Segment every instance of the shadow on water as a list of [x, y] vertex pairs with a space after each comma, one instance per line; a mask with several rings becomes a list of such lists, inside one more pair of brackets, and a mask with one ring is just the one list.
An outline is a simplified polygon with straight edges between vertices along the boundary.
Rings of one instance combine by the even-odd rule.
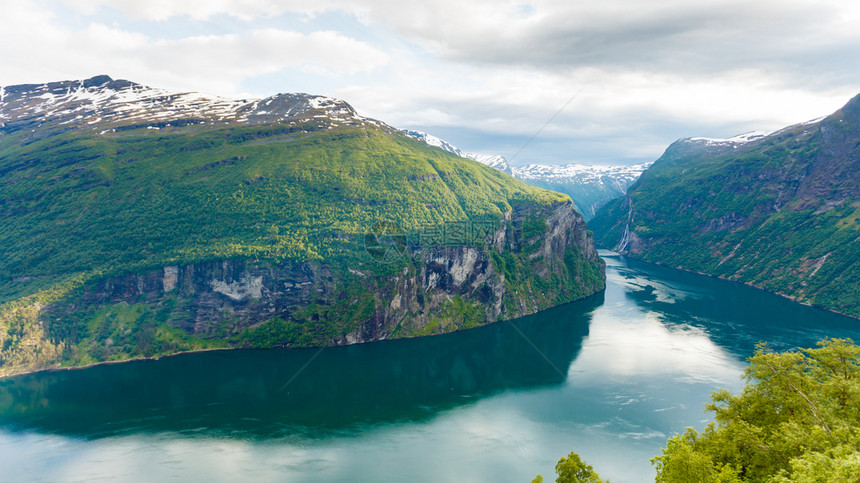
[[603, 303], [603, 293], [586, 300], [551, 309], [529, 317], [445, 335], [325, 349], [219, 351], [180, 355], [156, 360], [97, 366], [87, 369], [38, 373], [0, 380], [0, 427], [14, 430], [47, 432], [86, 438], [97, 438], [134, 432], [176, 432], [260, 439], [300, 434], [314, 435], [397, 421], [430, 419], [439, 410], [459, 406], [501, 391], [563, 383], [568, 368], [580, 351], [594, 309]]
[[602, 253], [608, 264], [607, 272], [615, 271], [620, 278], [619, 282], [625, 287], [627, 297], [643, 310], [658, 314], [664, 324], [671, 328], [695, 327], [707, 333], [712, 341], [734, 354], [743, 358], [753, 355], [756, 343], [767, 342], [770, 348], [779, 351], [815, 346], [816, 342], [826, 337], [840, 338], [849, 337], [860, 341], [860, 320], [800, 304], [780, 296], [741, 284], [634, 260], [609, 252]]

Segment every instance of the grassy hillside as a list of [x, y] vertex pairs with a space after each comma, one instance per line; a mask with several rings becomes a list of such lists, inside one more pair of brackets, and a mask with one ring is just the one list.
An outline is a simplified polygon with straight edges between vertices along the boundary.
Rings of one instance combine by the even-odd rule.
[[815, 305], [860, 317], [860, 140], [860, 96], [839, 111], [819, 122], [794, 126], [739, 146], [721, 145], [685, 140], [675, 143], [630, 189], [627, 196], [613, 201], [602, 208], [588, 226], [596, 232], [596, 240], [601, 246], [620, 249], [633, 257], [747, 283]]
[[590, 220], [594, 216], [596, 209], [608, 202], [623, 195], [623, 191], [616, 188], [616, 187], [598, 183], [576, 183], [561, 181], [534, 179], [524, 179], [529, 185], [565, 194], [571, 197], [576, 208], [583, 216], [586, 221]]
[[165, 132], [148, 130], [96, 136], [73, 132], [21, 146], [14, 137], [0, 138], [0, 216], [3, 220], [0, 243], [4, 248], [0, 266], [0, 301], [9, 301], [64, 280], [90, 273], [108, 274], [177, 262], [239, 257], [260, 258], [319, 259], [352, 255], [368, 227], [378, 220], [392, 220], [407, 230], [428, 224], [483, 217], [499, 220], [514, 200], [544, 203], [563, 200], [562, 195], [534, 189], [477, 163], [468, 162], [400, 136], [391, 135], [377, 128], [346, 127], [304, 134], [303, 129], [271, 126]]
[[[393, 287], [397, 276], [417, 277], [423, 269], [418, 259], [379, 260], [366, 250], [368, 229], [388, 222], [403, 235], [403, 243], [420, 243], [420, 233], [453, 224], [482, 222], [515, 230], [517, 239], [539, 240], [549, 225], [534, 216], [511, 226], [511, 213], [550, 212], [552, 207], [571, 203], [566, 196], [531, 187], [491, 168], [424, 145], [380, 124], [334, 125], [321, 118], [295, 123], [228, 124], [107, 130], [73, 129], [39, 139], [24, 131], [0, 133], [0, 347], [0, 369], [45, 366], [64, 362], [74, 365], [212, 347], [333, 344], [360, 329], [360, 324], [387, 316], [389, 297], [418, 298], [421, 304], [401, 309], [422, 319], [421, 327], [397, 329], [402, 336], [438, 333], [488, 322], [482, 303], [495, 303], [512, 316], [589, 295], [603, 286], [598, 261], [563, 252], [565, 267], [544, 260], [534, 249], [520, 256], [493, 247], [489, 282], [532, 299], [527, 310], [519, 298], [495, 302], [483, 292], [425, 301], [423, 295]], [[316, 296], [303, 294], [309, 305], [291, 306], [291, 319], [274, 318], [257, 331], [227, 306], [209, 323], [194, 315], [199, 300], [168, 294], [167, 281], [155, 300], [140, 287], [111, 292], [125, 275], [224, 260], [241, 261], [261, 273], [312, 270]], [[458, 239], [456, 245], [487, 245], [486, 236]], [[81, 302], [98, 291], [114, 295], [94, 302]], [[532, 282], [554, 285], [540, 294]], [[543, 275], [522, 275], [534, 264]]]

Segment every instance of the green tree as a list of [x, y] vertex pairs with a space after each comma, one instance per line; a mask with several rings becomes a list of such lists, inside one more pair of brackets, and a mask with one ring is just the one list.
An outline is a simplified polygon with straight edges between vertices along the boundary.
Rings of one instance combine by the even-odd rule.
[[[559, 483], [609, 483], [600, 478], [591, 465], [584, 462], [577, 453], [572, 452], [567, 456], [562, 458], [556, 463], [555, 470], [557, 475], [556, 482]], [[543, 483], [543, 476], [539, 473], [532, 481], [532, 483]]]
[[770, 352], [765, 344], [760, 345], [745, 372], [747, 383], [741, 394], [736, 397], [723, 390], [713, 393], [707, 409], [714, 412], [716, 423], [709, 424], [701, 434], [692, 429], [670, 439], [660, 455], [651, 460], [657, 469], [657, 482], [717, 482], [860, 481], [860, 353], [860, 348], [849, 339], [821, 340], [818, 348], [780, 353]]

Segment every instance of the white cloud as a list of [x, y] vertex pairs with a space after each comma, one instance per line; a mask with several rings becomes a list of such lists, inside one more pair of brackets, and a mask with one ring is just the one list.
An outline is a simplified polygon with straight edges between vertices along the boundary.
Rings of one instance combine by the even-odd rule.
[[[571, 67], [602, 66], [623, 69], [679, 72], [688, 77], [706, 77], [728, 70], [753, 67], [777, 66], [785, 78], [809, 79], [799, 61], [814, 62], [850, 50], [860, 42], [860, 31], [856, 27], [860, 9], [854, 3], [837, 0], [764, 0], [752, 3], [738, 0], [705, 0], [691, 3], [686, 0], [654, 0], [645, 6], [630, 0], [604, 0], [600, 2], [570, 2], [554, 0], [514, 1], [478, 0], [463, 2], [456, 0], [318, 0], [312, 3], [295, 0], [190, 0], [179, 2], [168, 0], [64, 0], [72, 8], [91, 14], [107, 7], [137, 19], [160, 20], [182, 17], [204, 20], [220, 14], [248, 21], [290, 13], [311, 16], [328, 12], [342, 12], [396, 34], [428, 52], [470, 65], [485, 63], [534, 66], [544, 70], [565, 70]], [[822, 72], [821, 82], [844, 82], [844, 78]], [[830, 62], [830, 69], [855, 71], [844, 62]]]
[[194, 90], [205, 89], [201, 85], [212, 84], [218, 93], [236, 93], [244, 79], [289, 68], [312, 71], [328, 76], [336, 76], [370, 70], [385, 64], [388, 59], [387, 54], [367, 44], [331, 31], [320, 31], [307, 34], [271, 29], [253, 31], [245, 35], [232, 35], [191, 37], [178, 40], [162, 40], [140, 47], [135, 54], [152, 72], [169, 80], [171, 85], [181, 84], [186, 88]]
[[[645, 5], [629, 0], [604, 0], [600, 2], [453, 0], [201, 0], [63, 0], [86, 28], [53, 15], [49, 3], [7, 2], [0, 20], [0, 43], [17, 47], [5, 50], [0, 84], [78, 78], [104, 73], [162, 87], [236, 96], [250, 89], [256, 96], [298, 90], [343, 97], [364, 113], [401, 127], [436, 127], [526, 138], [535, 133], [575, 92], [582, 92], [542, 133], [535, 145], [558, 143], [553, 155], [557, 161], [622, 158], [654, 159], [675, 138], [691, 135], [725, 137], [750, 129], [772, 129], [832, 112], [857, 92], [860, 77], [860, 4], [838, 0], [701, 0], [656, 0]], [[174, 25], [193, 26], [194, 35], [178, 36], [167, 30]], [[492, 147], [463, 145], [464, 149], [485, 150]], [[268, 79], [264, 87], [254, 79]]]
[[239, 34], [206, 35], [180, 38], [154, 38], [144, 34], [93, 22], [83, 29], [73, 29], [34, 4], [20, 3], [14, 8], [4, 10], [4, 20], [0, 20], [0, 44], [17, 46], [4, 52], [4, 71], [0, 76], [0, 84], [9, 84], [83, 78], [102, 73], [160, 87], [201, 91], [230, 96], [241, 92], [241, 84], [247, 78], [288, 69], [305, 70], [332, 77], [370, 71], [388, 62], [388, 55], [376, 47], [334, 31], [319, 31], [303, 33], [272, 28], [247, 30]]
[[289, 2], [282, 2], [266, 0], [149, 0], [145, 1], [129, 0], [62, 0], [66, 5], [82, 13], [91, 15], [97, 13], [100, 8], [107, 7], [118, 11], [132, 18], [148, 20], [162, 21], [173, 17], [186, 16], [198, 20], [205, 20], [219, 14], [224, 14], [245, 20], [249, 20], [274, 13], [282, 13]]

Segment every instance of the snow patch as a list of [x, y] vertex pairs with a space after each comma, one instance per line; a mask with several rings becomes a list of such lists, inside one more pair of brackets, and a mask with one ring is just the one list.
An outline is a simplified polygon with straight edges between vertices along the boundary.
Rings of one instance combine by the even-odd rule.
[[511, 175], [511, 169], [506, 159], [500, 155], [493, 155], [465, 152], [452, 144], [442, 139], [425, 132], [416, 130], [402, 130], [402, 132], [409, 136], [430, 146], [437, 147], [443, 150], [464, 158], [471, 159], [478, 162]]
[[369, 120], [358, 115], [346, 102], [329, 97], [300, 94], [278, 95], [263, 99], [228, 99], [196, 92], [173, 92], [163, 89], [153, 88], [126, 81], [108, 81], [92, 87], [84, 87], [84, 80], [24, 87], [12, 94], [3, 86], [0, 91], [0, 118], [15, 120], [30, 120], [34, 123], [68, 124], [75, 117], [85, 118], [87, 124], [121, 123], [125, 125], [155, 123], [162, 125], [176, 121], [221, 123], [240, 122], [282, 122], [302, 116], [312, 109], [316, 115], [341, 122], [362, 123]]
[[743, 144], [760, 139], [772, 133], [771, 132], [757, 131], [753, 131], [745, 133], [729, 138], [720, 139], [718, 138], [694, 137], [689, 139], [690, 141], [703, 142], [707, 145], [711, 146], [714, 145], [737, 144]]
[[650, 162], [624, 166], [614, 165], [590, 165], [576, 164], [554, 165], [531, 164], [521, 167], [512, 168], [514, 177], [523, 180], [534, 180], [575, 183], [584, 183], [604, 181], [608, 178], [623, 180], [632, 182], [653, 163]]
[[465, 152], [462, 151], [452, 144], [442, 139], [422, 131], [412, 130], [403, 130], [403, 132], [409, 136], [430, 146], [437, 147], [446, 151], [462, 157], [467, 157]]
[[818, 118], [817, 118], [804, 122], [803, 122], [798, 125], [808, 125], [815, 124], [819, 123], [829, 116], [823, 116]]

